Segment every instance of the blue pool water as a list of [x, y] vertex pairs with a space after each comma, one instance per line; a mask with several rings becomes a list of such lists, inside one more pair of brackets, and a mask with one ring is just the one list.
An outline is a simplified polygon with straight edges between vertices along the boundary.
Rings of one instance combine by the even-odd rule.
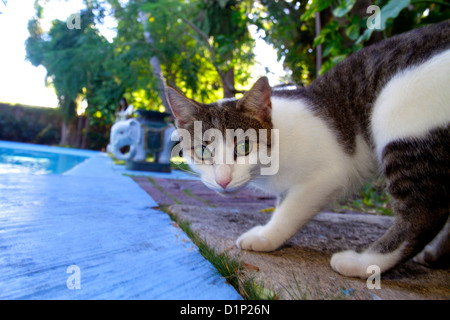
[[88, 157], [76, 155], [34, 150], [8, 148], [0, 147], [0, 174], [9, 173], [14, 173], [35, 174], [39, 175], [46, 174], [61, 174], [72, 168], [87, 159]]

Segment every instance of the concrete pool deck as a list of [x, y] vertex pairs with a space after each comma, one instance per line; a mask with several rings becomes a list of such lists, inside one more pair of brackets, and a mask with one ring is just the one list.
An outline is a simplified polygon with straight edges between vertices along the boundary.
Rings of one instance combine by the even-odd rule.
[[[62, 175], [0, 174], [0, 299], [193, 299], [242, 299], [235, 289], [220, 276], [212, 265], [200, 255], [197, 248], [181, 230], [173, 225], [168, 215], [152, 208], [157, 206], [156, 202], [130, 178], [122, 174], [127, 172], [123, 167], [114, 165], [109, 156], [101, 152], [89, 153], [89, 159]], [[179, 171], [172, 174], [156, 174], [156, 176], [178, 178], [192, 178]]]

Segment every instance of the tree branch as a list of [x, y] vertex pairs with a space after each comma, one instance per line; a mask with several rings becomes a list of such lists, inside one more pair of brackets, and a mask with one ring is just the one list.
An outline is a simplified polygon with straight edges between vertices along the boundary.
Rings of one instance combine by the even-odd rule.
[[217, 57], [214, 49], [211, 45], [209, 41], [209, 37], [197, 26], [192, 22], [184, 17], [174, 12], [174, 14], [176, 14], [190, 27], [199, 34], [199, 35], [203, 40], [209, 52], [210, 52], [212, 63], [220, 78], [223, 86], [227, 88], [226, 89], [235, 94], [239, 93], [243, 93], [246, 91], [238, 90], [234, 87], [235, 86], [230, 85], [226, 78], [226, 74], [223, 73], [220, 69], [217, 63]]
[[[171, 113], [171, 109], [169, 104], [166, 98], [165, 91], [166, 83], [163, 75], [158, 57], [155, 55], [150, 58], [150, 63], [152, 70], [154, 76], [159, 79], [158, 90], [158, 94], [164, 107], [167, 112]], [[146, 41], [153, 46], [154, 41], [150, 32], [147, 27], [147, 15], [144, 11], [139, 11], [138, 14], [142, 24], [144, 33], [144, 37]]]

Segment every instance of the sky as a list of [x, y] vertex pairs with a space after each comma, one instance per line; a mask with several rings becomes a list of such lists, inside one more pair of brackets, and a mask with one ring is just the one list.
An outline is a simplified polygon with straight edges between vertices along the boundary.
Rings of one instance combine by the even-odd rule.
[[[53, 88], [45, 86], [46, 69], [41, 66], [35, 67], [29, 62], [25, 60], [25, 42], [29, 35], [27, 28], [28, 20], [34, 16], [34, 0], [8, 0], [6, 6], [0, 1], [0, 102], [5, 102], [48, 107], [57, 107], [58, 101]], [[276, 52], [262, 40], [258, 36], [253, 30], [254, 36], [257, 40], [255, 50], [257, 64], [252, 76], [256, 78], [265, 74], [264, 67], [268, 67], [272, 73], [268, 75], [271, 85], [277, 84], [279, 76], [284, 74], [281, 64], [276, 61]], [[80, 11], [83, 7], [83, 0], [60, 1], [52, 0], [45, 5], [43, 23], [43, 29], [48, 30], [52, 20], [57, 19], [65, 21], [72, 14]], [[114, 22], [106, 20], [106, 25], [100, 28], [101, 32], [110, 40], [114, 35]]]
[[[1, 1], [0, 6], [2, 14], [0, 14], [0, 42], [1, 46], [0, 55], [0, 102], [7, 102], [50, 107], [56, 107], [58, 102], [54, 90], [45, 86], [46, 69], [42, 66], [38, 67], [34, 67], [31, 63], [25, 60], [25, 42], [28, 37], [27, 23], [35, 15], [34, 4], [35, 0], [8, 0], [5, 7]], [[49, 4], [49, 8], [45, 10], [44, 17], [50, 21], [54, 19], [65, 19], [72, 13], [77, 11], [83, 1], [79, 0], [74, 0], [67, 2], [57, 2]]]

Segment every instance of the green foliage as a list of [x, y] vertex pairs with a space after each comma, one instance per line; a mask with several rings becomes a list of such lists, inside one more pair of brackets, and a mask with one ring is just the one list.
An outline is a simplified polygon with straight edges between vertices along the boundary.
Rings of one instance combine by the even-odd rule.
[[315, 57], [312, 51], [312, 45], [315, 35], [314, 19], [309, 19], [301, 22], [301, 18], [305, 13], [307, 9], [307, 1], [283, 1], [261, 0], [256, 4], [251, 12], [252, 21], [258, 28], [264, 32], [264, 40], [272, 45], [277, 51], [279, 61], [283, 60], [284, 67], [291, 72], [291, 81], [301, 84], [309, 84], [315, 75]]
[[152, 45], [152, 54], [156, 55], [163, 66], [164, 73], [169, 84], [179, 88], [193, 98], [205, 101], [215, 100], [221, 97], [218, 89], [225, 86], [224, 81], [225, 75], [229, 70], [233, 73], [231, 87], [235, 87], [235, 83], [244, 84], [250, 76], [249, 68], [254, 56], [252, 51], [253, 43], [247, 28], [248, 21], [245, 15], [245, 6], [240, 4], [236, 1], [193, 1], [187, 2], [178, 0], [164, 1], [160, 0], [143, 3], [137, 3], [139, 10], [144, 10], [149, 16], [149, 26], [150, 32], [155, 41]]
[[315, 17], [315, 14], [324, 10], [330, 6], [332, 2], [332, 0], [314, 0], [310, 2], [309, 3], [309, 7], [301, 17], [301, 21], [306, 21], [310, 19]]
[[[260, 30], [264, 30], [266, 36], [263, 38], [277, 49], [279, 60], [284, 59], [284, 66], [292, 72], [291, 79], [295, 83], [309, 84], [316, 76], [316, 48], [321, 44], [323, 51], [322, 67], [318, 74], [323, 74], [352, 53], [359, 50], [365, 46], [388, 37], [431, 23], [443, 21], [450, 18], [450, 4], [444, 1], [410, 0], [327, 0], [293, 1], [283, 0], [275, 1], [261, 0], [253, 8], [253, 20]], [[367, 8], [371, 5], [377, 5], [381, 10], [379, 30], [369, 29], [366, 24], [373, 13], [367, 13]], [[315, 28], [315, 22], [316, 14], [320, 14], [321, 22], [321, 31], [317, 34]]]
[[[99, 110], [103, 114], [111, 114], [115, 108], [123, 90], [114, 75], [114, 68], [107, 69], [107, 65], [115, 65], [117, 62], [111, 62], [115, 57], [111, 46], [97, 31], [94, 26], [94, 16], [91, 10], [85, 10], [80, 13], [80, 29], [68, 29], [66, 22], [55, 20], [48, 34], [44, 34], [40, 27], [38, 18], [31, 19], [28, 26], [30, 36], [26, 41], [27, 59], [34, 65], [43, 65], [47, 70], [47, 76], [54, 86], [58, 96], [61, 113], [66, 124], [75, 117], [77, 105], [76, 101], [82, 93], [88, 102], [87, 114], [92, 115]], [[42, 14], [38, 12], [37, 16]]]
[[[190, 223], [180, 218], [166, 207], [159, 208], [166, 212], [174, 222], [174, 226], [178, 227], [183, 230], [186, 234], [198, 248], [200, 253], [216, 268], [218, 273], [225, 278], [227, 282], [235, 288], [242, 296], [245, 300], [274, 300], [278, 298], [274, 291], [257, 284], [251, 276], [246, 272], [245, 267], [246, 264], [229, 255], [226, 251], [220, 252], [208, 245], [208, 243], [192, 230]], [[149, 178], [150, 182], [158, 186], [153, 179]]]
[[391, 200], [389, 195], [386, 190], [386, 181], [382, 178], [380, 178], [363, 186], [360, 192], [357, 194], [336, 204], [333, 210], [337, 212], [361, 212], [373, 214], [393, 216], [393, 211], [391, 205]]
[[[123, 97], [136, 107], [162, 111], [160, 77], [152, 72], [151, 59], [158, 59], [167, 84], [181, 90], [191, 98], [208, 102], [222, 97], [222, 91], [233, 95], [248, 83], [254, 58], [254, 42], [249, 33], [249, 24], [255, 24], [259, 30], [264, 31], [264, 39], [275, 48], [293, 82], [306, 85], [313, 81], [317, 73], [316, 49], [320, 45], [322, 49], [322, 65], [319, 73], [323, 74], [350, 54], [378, 40], [430, 23], [438, 22], [450, 18], [449, 5], [442, 1], [408, 0], [312, 0], [308, 1], [288, 0], [239, 1], [235, 0], [130, 0], [125, 2], [117, 0], [85, 0], [86, 9], [80, 12], [81, 29], [69, 29], [64, 21], [54, 21], [50, 32], [44, 32], [39, 24], [47, 1], [42, 2], [36, 1], [36, 16], [29, 21], [28, 28], [30, 35], [26, 42], [27, 58], [33, 65], [43, 65], [48, 71], [48, 82], [54, 86], [58, 95], [61, 114], [66, 123], [75, 116], [76, 107], [84, 98], [88, 105], [86, 112], [92, 126], [108, 129], [114, 120], [119, 100]], [[104, 17], [107, 9], [117, 21], [117, 36], [109, 43], [98, 31], [97, 25]], [[366, 27], [371, 14], [365, 11], [371, 3], [381, 7], [381, 30], [375, 31]], [[319, 14], [321, 18], [320, 32], [316, 33], [315, 17]], [[151, 41], [144, 36], [146, 31], [151, 35]], [[142, 21], [141, 13], [145, 13], [147, 21]]]
[[206, 35], [213, 38], [213, 45], [217, 53], [217, 63], [219, 67], [224, 73], [231, 69], [238, 71], [236, 80], [244, 84], [249, 77], [248, 66], [253, 62], [254, 56], [252, 49], [254, 45], [254, 41], [251, 37], [248, 29], [248, 25], [250, 21], [247, 17], [246, 14], [249, 9], [245, 2], [233, 0], [223, 0], [221, 1], [209, 1], [199, 2], [197, 18], [197, 23]]
[[214, 69], [213, 62], [208, 55], [208, 53], [200, 38], [195, 31], [190, 28], [182, 18], [189, 19], [193, 9], [180, 1], [173, 1], [172, 5], [168, 6], [165, 1], [154, 1], [156, 2], [143, 7], [149, 16], [149, 29], [155, 41], [151, 49], [153, 54], [156, 54], [161, 63], [169, 85], [180, 88], [184, 92], [194, 99], [205, 100], [214, 99], [219, 97], [218, 93], [214, 93], [220, 86], [219, 82], [220, 80]]
[[[411, 0], [390, 0], [381, 10], [379, 15], [380, 23], [380, 30], [382, 31], [386, 30], [387, 25], [386, 25], [389, 20], [397, 17], [402, 10], [406, 8], [411, 4]], [[362, 35], [358, 39], [356, 43], [358, 44], [365, 41], [369, 40], [372, 34], [376, 30], [373, 28], [371, 29], [366, 29]]]
[[[320, 34], [315, 38], [313, 46], [315, 47], [319, 44], [323, 44], [325, 48], [323, 53], [325, 58], [320, 74], [323, 74], [350, 54], [361, 49], [365, 43], [371, 44], [369, 41], [373, 33], [382, 33], [384, 37], [389, 37], [395, 34], [413, 29], [429, 23], [429, 19], [422, 15], [426, 9], [434, 15], [438, 14], [441, 18], [432, 22], [442, 21], [450, 17], [449, 13], [445, 5], [439, 4], [431, 4], [435, 1], [393, 0], [387, 0], [372, 1], [372, 4], [378, 5], [381, 9], [378, 17], [380, 25], [378, 29], [372, 28], [368, 28], [368, 24], [374, 21], [374, 14], [367, 13], [367, 7], [364, 15], [352, 10], [357, 2], [354, 0], [347, 0], [329, 1], [329, 6], [324, 6], [328, 1], [321, 0], [313, 0], [310, 9], [316, 12], [326, 9], [331, 11], [332, 15], [328, 22], [324, 25]], [[407, 21], [403, 20], [401, 15], [407, 15], [414, 18]], [[306, 13], [302, 16], [302, 20], [307, 20], [312, 17]], [[400, 29], [397, 27], [400, 25], [404, 26]], [[368, 5], [371, 1], [366, 1]]]
[[332, 10], [332, 12], [334, 16], [339, 18], [343, 17], [350, 12], [350, 11], [356, 3], [356, 0], [341, 0], [337, 3], [339, 4]]
[[[192, 98], [205, 101], [216, 100], [221, 97], [220, 90], [224, 77], [222, 73], [233, 70], [231, 85], [235, 86], [234, 77], [240, 83], [246, 82], [250, 74], [249, 68], [242, 65], [251, 63], [252, 55], [252, 40], [247, 31], [247, 22], [243, 9], [234, 1], [220, 1], [220, 15], [227, 16], [227, 28], [209, 29], [211, 43], [202, 39], [203, 30], [196, 26], [206, 22], [213, 26], [217, 23], [210, 20], [215, 18], [217, 6], [211, 11], [208, 3], [201, 1], [187, 2], [183, 0], [157, 1], [147, 1], [131, 0], [125, 3], [114, 0], [108, 1], [86, 1], [86, 10], [80, 11], [81, 29], [69, 29], [65, 21], [54, 21], [49, 32], [44, 32], [39, 24], [46, 4], [36, 1], [36, 16], [29, 21], [28, 28], [30, 35], [26, 42], [27, 58], [34, 66], [43, 65], [47, 70], [48, 82], [54, 86], [58, 96], [60, 110], [65, 123], [69, 122], [76, 116], [75, 112], [79, 103], [85, 98], [88, 105], [86, 112], [92, 126], [107, 126], [113, 123], [120, 98], [124, 97], [137, 108], [143, 108], [164, 111], [160, 98], [161, 94], [160, 77], [153, 73], [150, 60], [156, 58], [161, 64], [162, 70], [168, 84], [183, 91]], [[102, 20], [107, 3], [118, 23], [116, 37], [111, 44], [97, 31], [96, 22]], [[147, 13], [148, 21], [144, 24], [139, 15], [143, 12]], [[144, 35], [149, 30], [153, 40], [149, 42]], [[208, 48], [213, 47], [217, 54], [213, 56]]]

